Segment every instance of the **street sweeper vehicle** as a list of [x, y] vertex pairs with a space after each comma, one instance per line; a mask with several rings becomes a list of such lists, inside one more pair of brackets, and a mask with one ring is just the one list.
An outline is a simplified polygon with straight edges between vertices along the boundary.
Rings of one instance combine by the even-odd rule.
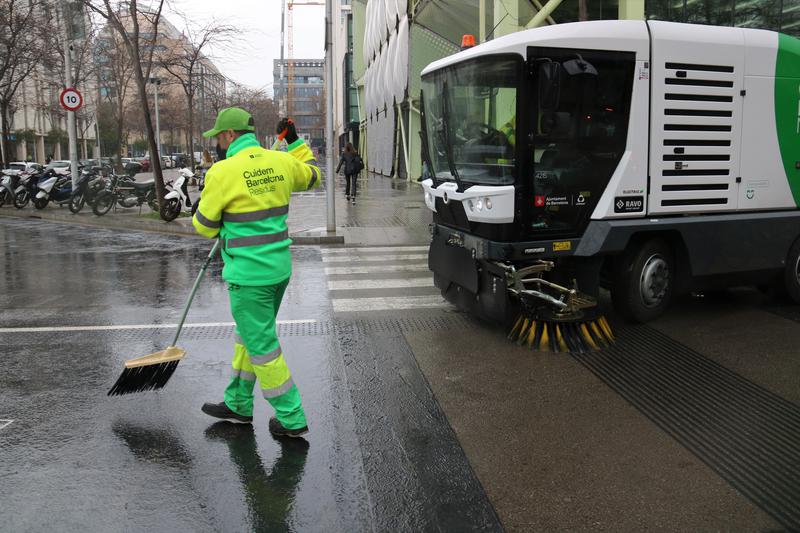
[[482, 317], [513, 325], [510, 337], [535, 348], [568, 351], [598, 349], [614, 340], [608, 324], [596, 309], [599, 288], [608, 288], [617, 313], [632, 321], [647, 322], [663, 314], [675, 294], [689, 290], [749, 285], [777, 288], [800, 304], [800, 40], [771, 31], [650, 21], [596, 21], [537, 28], [502, 37], [434, 62], [423, 71], [421, 107], [425, 203], [434, 212], [429, 260], [435, 283], [449, 301]]

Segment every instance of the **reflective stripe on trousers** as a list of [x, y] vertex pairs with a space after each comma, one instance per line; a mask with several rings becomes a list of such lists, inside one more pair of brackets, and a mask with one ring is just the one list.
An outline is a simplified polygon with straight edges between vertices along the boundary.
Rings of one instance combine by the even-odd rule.
[[306, 422], [299, 393], [287, 365], [277, 337], [275, 322], [282, 297], [288, 284], [288, 280], [272, 286], [249, 286], [229, 285], [232, 314], [237, 324], [232, 376], [225, 394], [225, 401], [229, 408], [242, 415], [252, 416], [254, 379], [248, 379], [253, 376], [259, 380], [262, 395], [272, 406], [280, 423], [291, 430], [305, 426]]

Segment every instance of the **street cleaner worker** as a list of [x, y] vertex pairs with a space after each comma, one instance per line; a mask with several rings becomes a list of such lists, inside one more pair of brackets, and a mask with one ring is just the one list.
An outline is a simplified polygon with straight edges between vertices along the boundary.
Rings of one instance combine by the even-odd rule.
[[231, 311], [236, 324], [236, 331], [231, 379], [224, 393], [224, 401], [217, 404], [205, 403], [201, 411], [216, 418], [237, 423], [252, 423], [254, 385], [258, 379], [263, 396], [275, 410], [276, 416], [269, 420], [269, 429], [274, 437], [298, 437], [309, 431], [298, 388], [293, 381], [276, 333], [276, 317], [291, 274], [291, 257], [287, 223], [290, 196], [293, 191], [306, 191], [320, 184], [320, 172], [311, 150], [297, 134], [292, 121], [282, 118], [277, 131], [287, 130], [288, 153], [268, 150], [260, 146], [255, 135], [254, 120], [248, 112], [234, 107], [220, 110], [213, 129], [202, 133], [205, 138], [215, 137], [220, 148], [226, 151], [226, 158], [208, 169], [199, 207], [192, 221], [197, 232], [208, 238], [219, 238], [224, 265], [222, 276], [228, 284]]

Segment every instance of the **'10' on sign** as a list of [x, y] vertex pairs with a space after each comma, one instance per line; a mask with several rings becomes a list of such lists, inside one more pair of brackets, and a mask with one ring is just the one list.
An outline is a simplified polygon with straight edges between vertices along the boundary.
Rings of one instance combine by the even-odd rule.
[[66, 88], [60, 92], [60, 103], [62, 107], [69, 111], [75, 111], [81, 108], [83, 101], [82, 96], [78, 90], [74, 88]]

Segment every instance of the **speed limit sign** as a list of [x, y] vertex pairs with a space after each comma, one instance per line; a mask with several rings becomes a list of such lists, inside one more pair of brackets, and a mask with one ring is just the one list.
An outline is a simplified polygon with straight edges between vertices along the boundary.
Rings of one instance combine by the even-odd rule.
[[81, 108], [83, 101], [82, 96], [78, 90], [74, 88], [65, 88], [60, 94], [60, 103], [62, 107], [69, 111], [76, 111]]

